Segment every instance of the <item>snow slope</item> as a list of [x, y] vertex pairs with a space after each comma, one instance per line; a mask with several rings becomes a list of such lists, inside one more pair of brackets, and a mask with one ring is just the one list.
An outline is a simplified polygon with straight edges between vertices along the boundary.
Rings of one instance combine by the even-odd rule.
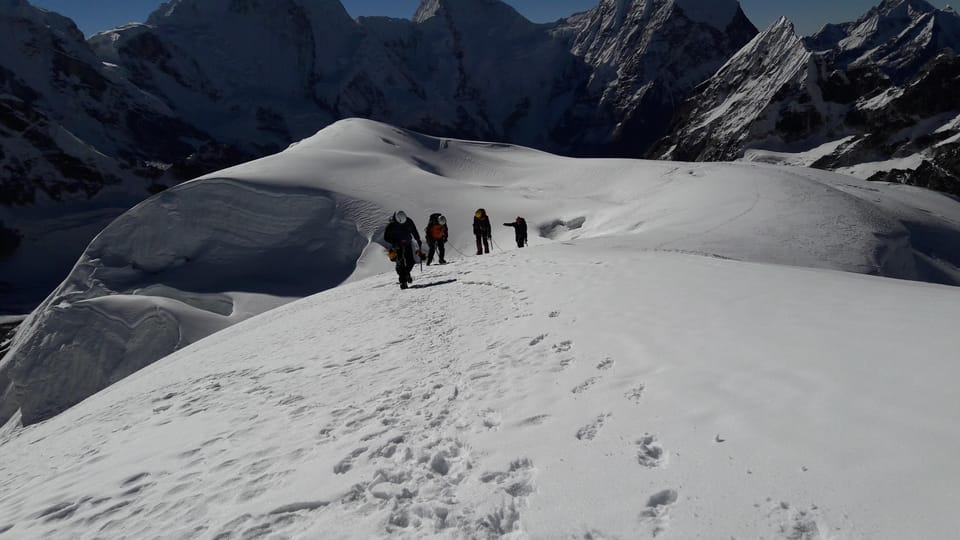
[[866, 539], [950, 538], [955, 534], [959, 442], [955, 422], [958, 415], [955, 321], [960, 317], [960, 289], [837, 272], [642, 250], [627, 236], [576, 240], [462, 259], [415, 274], [415, 288], [401, 293], [389, 273], [339, 287], [248, 320], [170, 356], [45, 423], [0, 434], [0, 538], [565, 538], [668, 538]]
[[[351, 120], [337, 123], [284, 152], [175, 187], [143, 203], [117, 220], [92, 242], [66, 281], [26, 320], [0, 370], [16, 382], [2, 403], [17, 402], [26, 425], [46, 419], [148, 364], [211, 333], [279, 305], [352, 280], [391, 270], [379, 243], [388, 216], [402, 208], [423, 228], [426, 216], [438, 210], [449, 216], [453, 257], [472, 252], [471, 218], [475, 208], [486, 207], [496, 224], [524, 215], [531, 226], [532, 244], [588, 238], [614, 238], [623, 249], [684, 252], [741, 260], [830, 269], [952, 284], [960, 283], [960, 206], [955, 199], [910, 188], [877, 185], [826, 172], [748, 164], [689, 164], [627, 160], [578, 160], [505, 145], [432, 138], [369, 121]], [[503, 248], [511, 248], [512, 231], [496, 225], [495, 237]]]

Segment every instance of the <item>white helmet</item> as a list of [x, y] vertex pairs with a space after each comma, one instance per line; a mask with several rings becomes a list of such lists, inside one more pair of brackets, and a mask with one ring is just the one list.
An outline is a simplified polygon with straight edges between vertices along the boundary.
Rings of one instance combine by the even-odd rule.
[[438, 223], [442, 225], [445, 225], [447, 222], [446, 218], [444, 216], [440, 216], [438, 220]]
[[395, 219], [398, 223], [403, 224], [407, 221], [407, 217], [404, 211], [399, 211], [394, 214]]

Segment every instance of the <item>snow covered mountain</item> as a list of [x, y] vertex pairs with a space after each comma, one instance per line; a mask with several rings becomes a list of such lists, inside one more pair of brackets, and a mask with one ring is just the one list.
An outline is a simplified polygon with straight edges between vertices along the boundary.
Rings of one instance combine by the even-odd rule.
[[[411, 21], [368, 16], [353, 21], [338, 0], [281, 0], [274, 2], [227, 0], [174, 0], [163, 4], [142, 24], [132, 24], [96, 35], [86, 43], [69, 20], [30, 6], [25, 0], [3, 1], [5, 46], [19, 55], [3, 59], [9, 96], [4, 130], [30, 135], [0, 142], [9, 176], [4, 195], [27, 208], [2, 210], [0, 237], [0, 281], [4, 306], [30, 308], [60, 279], [81, 249], [106, 222], [153, 191], [247, 159], [274, 153], [341, 118], [364, 117], [436, 135], [513, 143], [570, 155], [597, 156], [638, 156], [664, 131], [674, 107], [756, 32], [734, 0], [712, 3], [690, 0], [603, 1], [593, 10], [553, 24], [533, 24], [500, 0], [423, 0]], [[57, 219], [32, 224], [37, 189], [59, 195], [66, 191], [82, 193], [56, 205]], [[106, 196], [102, 185], [131, 185], [123, 199]], [[23, 297], [14, 302], [8, 298], [14, 289]]]
[[693, 95], [675, 119], [669, 135], [657, 143], [649, 155], [669, 159], [710, 160], [744, 159], [811, 166], [855, 174], [862, 178], [902, 182], [960, 194], [960, 99], [955, 89], [960, 73], [960, 17], [952, 9], [938, 10], [922, 0], [887, 0], [854, 23], [827, 26], [812, 38], [799, 39], [788, 21], [781, 19], [747, 45]]
[[[459, 248], [468, 243], [469, 204], [484, 204], [498, 220], [523, 211], [559, 242], [538, 237], [528, 250], [510, 249], [506, 235], [494, 233], [504, 252], [482, 257], [454, 256], [452, 264], [416, 273], [415, 288], [400, 292], [391, 273], [357, 281], [265, 313], [185, 348], [41, 424], [0, 429], [0, 535], [17, 539], [64, 538], [692, 538], [849, 539], [952, 538], [958, 466], [956, 322], [960, 316], [960, 289], [819, 269], [737, 261], [676, 251], [711, 244], [781, 259], [793, 252], [804, 264], [833, 265], [832, 257], [873, 243], [901, 253], [905, 238], [879, 237], [863, 226], [896, 227], [880, 209], [898, 200], [957, 217], [958, 202], [933, 192], [861, 181], [823, 172], [752, 165], [711, 165], [571, 160], [516, 148], [424, 138], [382, 126], [351, 123], [279, 156], [171, 190], [170, 216], [186, 201], [184, 190], [238, 194], [232, 202], [265, 198], [288, 202], [311, 194], [322, 208], [321, 188], [396, 196], [389, 208], [446, 210]], [[599, 192], [582, 187], [586, 175], [610, 179]], [[289, 253], [274, 253], [273, 268], [283, 274]], [[305, 171], [325, 171], [308, 191]], [[660, 250], [641, 249], [647, 242], [669, 242]]]
[[704, 85], [682, 113], [676, 132], [660, 142], [656, 152], [670, 158], [688, 160], [731, 160], [741, 156], [745, 145], [770, 143], [767, 138], [778, 137], [781, 145], [788, 145], [797, 130], [802, 138], [808, 138], [811, 122], [820, 122], [828, 113], [818, 85], [821, 68], [819, 60], [807, 49], [789, 21], [783, 17], [757, 36], [725, 64]]
[[423, 0], [410, 21], [375, 17], [351, 20], [337, 0], [284, 0], [277, 5], [253, 2], [176, 0], [163, 5], [144, 25], [132, 25], [97, 35], [90, 41], [100, 56], [122, 67], [136, 84], [161, 97], [181, 115], [222, 140], [256, 151], [279, 149], [342, 117], [364, 117], [439, 135], [509, 142], [569, 154], [607, 155], [616, 152], [639, 156], [664, 121], [643, 119], [666, 115], [733, 53], [757, 32], [734, 0], [725, 1], [707, 11], [703, 2], [666, 0], [604, 1], [592, 11], [555, 24], [533, 24], [500, 0]]
[[261, 155], [281, 149], [294, 140], [303, 138], [334, 118], [323, 104], [316, 102], [311, 86], [317, 75], [314, 65], [325, 65], [328, 70], [349, 68], [352, 43], [350, 29], [356, 26], [336, 0], [303, 2], [290, 0], [270, 3], [257, 2], [178, 0], [163, 4], [148, 19], [146, 24], [132, 24], [91, 37], [90, 44], [101, 57], [118, 65], [132, 82], [164, 100], [180, 117], [186, 118], [221, 140]]
[[[93, 236], [120, 213], [165, 186], [191, 177], [188, 157], [205, 145], [213, 145], [213, 140], [169, 109], [163, 102], [130, 82], [113, 64], [105, 63], [96, 55], [74, 24], [64, 17], [34, 7], [21, 0], [3, 0], [0, 6], [0, 207], [0, 314], [28, 312], [59, 282]], [[220, 168], [238, 161], [208, 160], [207, 166]]]
[[[828, 269], [960, 285], [960, 203], [948, 197], [918, 189], [873, 185], [845, 176], [809, 170], [746, 164], [687, 164], [625, 160], [578, 160], [507, 145], [434, 138], [366, 120], [347, 120], [335, 124], [282, 153], [213, 174], [162, 192], [118, 218], [91, 243], [65, 282], [25, 321], [0, 369], [13, 382], [0, 409], [20, 409], [25, 425], [46, 419], [137, 370], [216, 331], [300, 297], [391, 269], [379, 243], [389, 214], [401, 207], [417, 221], [437, 210], [449, 216], [454, 253], [470, 253], [472, 213], [481, 206], [503, 222], [522, 214], [532, 226], [532, 244], [605, 237], [624, 250], [681, 252], [746, 261]], [[510, 247], [509, 234], [497, 235], [500, 245]]]
[[581, 133], [575, 137], [581, 146], [579, 155], [619, 155], [629, 157], [639, 157], [668, 127], [674, 112], [696, 86], [708, 78], [737, 50], [758, 32], [734, 0], [710, 1], [694, 0], [602, 0], [595, 9], [561, 22], [555, 34], [571, 36], [573, 52], [591, 67], [587, 105], [594, 111], [580, 113], [586, 120], [572, 120], [567, 127], [570, 131]]
[[875, 66], [895, 82], [902, 84], [913, 78], [920, 69], [947, 48], [955, 50], [960, 42], [960, 18], [953, 9], [938, 9], [924, 0], [884, 0], [857, 21], [838, 25], [829, 24], [806, 41], [811, 50], [830, 54], [836, 66], [842, 68]]

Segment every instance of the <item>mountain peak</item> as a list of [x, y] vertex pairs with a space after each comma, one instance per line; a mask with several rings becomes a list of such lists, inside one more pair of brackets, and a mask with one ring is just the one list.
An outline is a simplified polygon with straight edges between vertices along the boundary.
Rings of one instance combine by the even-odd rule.
[[422, 0], [413, 17], [413, 22], [423, 22], [435, 16], [442, 11], [443, 5], [441, 0]]
[[781, 16], [778, 20], [771, 24], [771, 26], [765, 31], [769, 33], [787, 31], [795, 33], [795, 26], [792, 21], [785, 16]]
[[781, 17], [766, 29], [755, 37], [752, 42], [745, 46], [732, 57], [726, 66], [719, 71], [718, 75], [731, 66], [740, 66], [768, 62], [772, 63], [763, 69], [769, 72], [777, 64], [781, 70], [787, 71], [790, 67], [794, 72], [802, 68], [809, 51], [800, 38], [792, 21], [785, 17]]
[[936, 10], [936, 8], [925, 0], [884, 0], [875, 8], [878, 13], [885, 15], [907, 15], [911, 11], [923, 13], [928, 13]]

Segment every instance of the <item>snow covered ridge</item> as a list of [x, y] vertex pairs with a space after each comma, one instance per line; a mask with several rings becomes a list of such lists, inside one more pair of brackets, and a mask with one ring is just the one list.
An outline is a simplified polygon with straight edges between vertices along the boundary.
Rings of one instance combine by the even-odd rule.
[[[960, 317], [960, 289], [857, 275], [635, 249], [625, 236], [555, 243], [430, 268], [402, 295], [389, 274], [335, 288], [236, 325], [156, 363], [45, 423], [0, 433], [0, 530], [5, 538], [317, 538], [590, 538], [947, 539], [956, 534], [955, 485], [945, 480], [960, 477], [955, 323]], [[520, 156], [509, 150], [500, 156], [515, 163]]]
[[[949, 197], [917, 189], [870, 184], [853, 178], [820, 171], [749, 164], [689, 164], [627, 160], [578, 160], [508, 145], [434, 138], [367, 120], [345, 120], [278, 154], [213, 174], [157, 195], [117, 219], [92, 242], [65, 282], [26, 320], [0, 370], [13, 381], [0, 410], [18, 405], [26, 425], [48, 418], [129, 374], [216, 331], [289, 301], [391, 269], [379, 243], [388, 215], [402, 208], [422, 227], [428, 214], [439, 211], [448, 216], [454, 259], [472, 251], [471, 219], [475, 208], [486, 207], [496, 224], [524, 216], [531, 225], [532, 244], [599, 238], [612, 239], [620, 249], [683, 252], [730, 259], [844, 271], [960, 285], [960, 204]], [[511, 248], [509, 232], [495, 235], [503, 249]]]

